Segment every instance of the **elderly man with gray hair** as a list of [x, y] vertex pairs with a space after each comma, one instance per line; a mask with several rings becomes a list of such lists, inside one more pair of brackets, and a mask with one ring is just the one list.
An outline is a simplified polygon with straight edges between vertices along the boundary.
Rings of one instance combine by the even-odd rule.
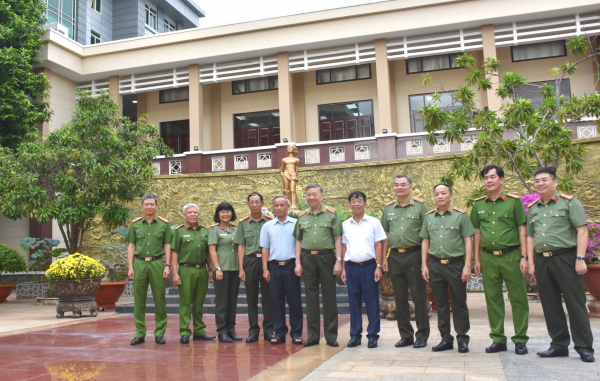
[[[194, 340], [212, 340], [216, 337], [205, 333], [205, 325], [202, 319], [203, 315], [203, 306], [207, 292], [208, 282], [212, 280], [212, 275], [208, 270], [210, 263], [210, 257], [208, 253], [208, 228], [198, 224], [200, 211], [196, 203], [186, 203], [183, 208], [183, 212], [186, 223], [178, 226], [174, 229], [173, 237], [171, 246], [172, 250], [172, 261], [178, 265], [173, 266], [173, 280], [179, 289], [179, 306], [180, 340], [181, 344], [189, 344], [190, 334]], [[193, 319], [193, 332], [189, 329], [191, 315]]]

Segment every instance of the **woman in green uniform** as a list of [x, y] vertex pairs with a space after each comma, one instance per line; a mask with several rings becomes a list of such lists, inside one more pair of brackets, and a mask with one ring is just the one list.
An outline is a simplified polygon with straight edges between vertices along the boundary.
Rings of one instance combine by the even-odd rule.
[[233, 242], [235, 226], [230, 223], [237, 218], [233, 207], [230, 203], [224, 202], [217, 206], [214, 217], [215, 224], [210, 227], [208, 235], [209, 250], [215, 273], [215, 288], [216, 304], [215, 319], [219, 341], [224, 342], [240, 341], [243, 339], [235, 334], [236, 308], [240, 281], [238, 277], [239, 269], [237, 254], [237, 245]]

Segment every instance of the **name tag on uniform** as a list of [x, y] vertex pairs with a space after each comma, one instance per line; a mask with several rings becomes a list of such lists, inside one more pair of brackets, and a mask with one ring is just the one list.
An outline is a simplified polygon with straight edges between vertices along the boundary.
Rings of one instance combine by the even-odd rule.
[[435, 225], [438, 223], [434, 221], [435, 222], [431, 222], [430, 225]]
[[394, 213], [388, 213], [389, 217], [390, 216], [396, 215], [395, 211]]
[[190, 237], [192, 236], [190, 235], [184, 235], [183, 238]]
[[139, 233], [143, 233], [145, 231], [141, 230], [136, 231]]
[[479, 211], [478, 214], [482, 214], [486, 212], [486, 210], [481, 210], [483, 211]]
[[219, 236], [223, 237], [227, 236], [227, 234], [219, 234]]
[[535, 212], [537, 213], [534, 213], [530, 216], [533, 217], [537, 216], [537, 214], [539, 213]]
[[250, 230], [246, 230], [247, 233], [252, 232], [251, 228]]

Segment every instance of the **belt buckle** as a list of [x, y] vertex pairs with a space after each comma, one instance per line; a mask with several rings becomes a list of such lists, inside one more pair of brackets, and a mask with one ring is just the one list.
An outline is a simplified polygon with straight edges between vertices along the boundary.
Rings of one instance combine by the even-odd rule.
[[199, 269], [202, 267], [199, 265], [195, 265], [195, 268]]
[[542, 255], [545, 257], [550, 257], [552, 256], [552, 252], [542, 252]]
[[400, 248], [396, 250], [400, 253], [405, 253], [406, 251], [406, 249], [404, 248]]
[[493, 255], [497, 256], [502, 255], [502, 251], [501, 250], [499, 251], [493, 251]]
[[449, 264], [450, 262], [450, 260], [448, 259], [440, 259], [440, 263], [443, 264]]
[[145, 256], [144, 261], [148, 262], [152, 261], [152, 258], [150, 257], [146, 257]]
[[310, 251], [310, 254], [313, 255], [318, 255], [318, 251]]
[[285, 266], [286, 265], [286, 261], [280, 261], [278, 262], [279, 266]]
[[261, 258], [262, 256], [262, 254], [261, 253], [257, 253], [256, 256], [257, 258]]

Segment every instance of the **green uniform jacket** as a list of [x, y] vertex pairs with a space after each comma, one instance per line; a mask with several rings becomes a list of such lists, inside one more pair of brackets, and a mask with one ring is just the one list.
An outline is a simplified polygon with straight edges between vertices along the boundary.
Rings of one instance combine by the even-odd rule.
[[143, 257], [151, 257], [163, 255], [165, 254], [164, 244], [171, 244], [172, 238], [172, 230], [167, 219], [156, 215], [153, 220], [148, 222], [143, 216], [133, 220], [129, 228], [126, 238], [126, 242], [134, 244], [135, 248], [134, 254]]
[[295, 226], [294, 233], [296, 240], [301, 242], [302, 249], [307, 250], [320, 250], [335, 249], [334, 236], [342, 234], [343, 231], [342, 224], [335, 209], [322, 205], [316, 215], [312, 213], [312, 209], [308, 209], [299, 213], [299, 218]]
[[424, 199], [414, 198], [411, 196], [408, 204], [403, 207], [398, 200], [388, 202], [384, 208], [381, 220], [382, 225], [385, 232], [389, 233], [389, 247], [394, 249], [399, 248], [406, 248], [421, 245], [422, 239], [419, 234], [428, 209]]
[[437, 257], [442, 258], [459, 257], [465, 255], [465, 244], [464, 239], [475, 235], [475, 230], [465, 210], [451, 207], [441, 215], [436, 208], [428, 212], [425, 217], [425, 222], [421, 230], [420, 237], [431, 241], [428, 253]]
[[519, 196], [511, 194], [507, 194], [503, 192], [494, 202], [489, 196], [485, 196], [476, 200], [470, 215], [470, 219], [474, 227], [481, 230], [481, 246], [491, 251], [504, 249], [508, 247], [520, 245], [518, 227], [526, 224], [527, 220], [524, 206]]
[[262, 214], [258, 221], [254, 220], [251, 215], [243, 218], [239, 221], [238, 226], [235, 232], [233, 240], [235, 244], [241, 245], [246, 247], [245, 255], [261, 253], [262, 249], [259, 244], [260, 240], [260, 232], [265, 223], [273, 219], [274, 217]]
[[178, 254], [178, 263], [203, 264], [207, 262], [208, 250], [208, 229], [201, 225], [197, 225], [196, 230], [188, 224], [181, 225], [175, 228], [174, 230], [171, 249]]
[[[220, 266], [222, 271], [239, 271], [239, 263], [237, 253], [237, 246], [233, 241], [235, 230], [235, 226], [231, 224], [229, 230], [225, 228], [220, 224], [213, 224], [208, 231], [208, 245], [217, 245], [216, 249]], [[213, 264], [213, 270], [215, 267]]]
[[527, 236], [534, 237], [534, 252], [537, 253], [567, 248], [576, 247], [577, 233], [576, 227], [588, 224], [583, 207], [579, 200], [570, 195], [558, 193], [546, 204], [541, 198], [529, 205], [529, 209], [527, 219]]

